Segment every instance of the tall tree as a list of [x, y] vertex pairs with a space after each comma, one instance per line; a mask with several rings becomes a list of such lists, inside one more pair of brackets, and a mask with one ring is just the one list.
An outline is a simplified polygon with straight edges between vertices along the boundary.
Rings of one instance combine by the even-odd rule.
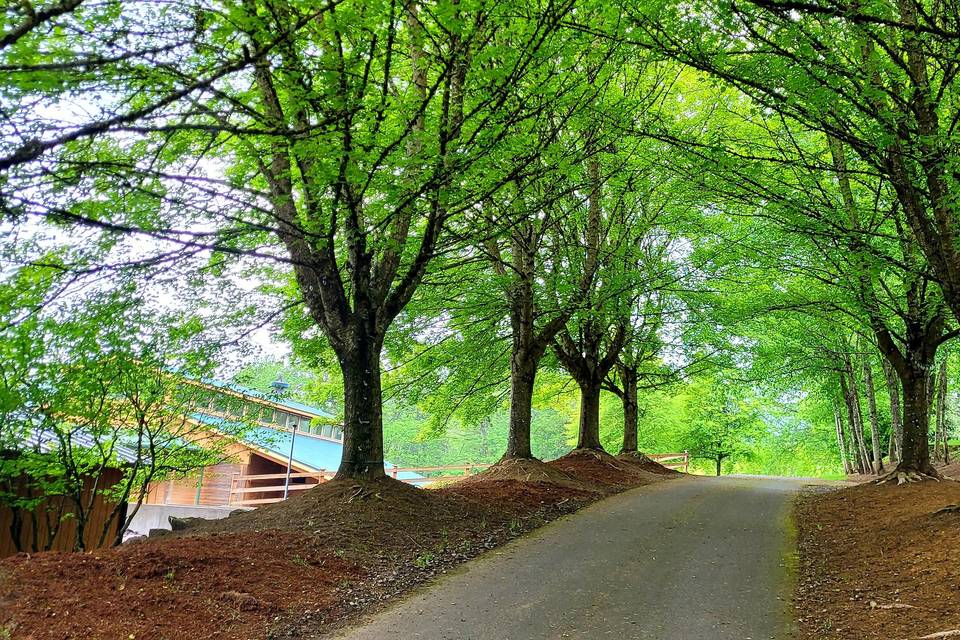
[[957, 147], [953, 125], [956, 119], [956, 61], [960, 56], [960, 25], [954, 12], [931, 10], [918, 0], [905, 0], [869, 6], [854, 2], [783, 2], [772, 0], [733, 3], [709, 2], [701, 12], [690, 12], [674, 0], [634, 7], [629, 40], [643, 47], [650, 47], [732, 85], [770, 111], [781, 114], [842, 142], [891, 185], [906, 221], [955, 315], [960, 311], [960, 240], [956, 197], [957, 177], [951, 163]]
[[[338, 477], [383, 478], [381, 354], [388, 330], [419, 287], [433, 258], [461, 239], [452, 231], [467, 210], [523, 175], [539, 149], [523, 147], [523, 128], [567, 89], [576, 77], [558, 70], [557, 59], [571, 54], [560, 26], [572, 4], [564, 1], [536, 6], [500, 2], [462, 3], [458, 0], [352, 1], [308, 5], [282, 0], [246, 0], [226, 10], [211, 4], [162, 6], [143, 0], [120, 7], [75, 3], [63, 12], [22, 16], [3, 37], [0, 55], [15, 76], [1, 106], [8, 115], [0, 160], [3, 213], [96, 227], [108, 234], [129, 233], [153, 239], [157, 244], [144, 260], [166, 262], [172, 252], [207, 253], [221, 266], [229, 255], [277, 264], [292, 271], [291, 305], [302, 304], [313, 326], [329, 341], [343, 375], [344, 451]], [[33, 117], [68, 91], [94, 106], [79, 124], [61, 109], [48, 109], [49, 117]], [[50, 28], [70, 33], [58, 48], [46, 48], [42, 35]], [[111, 99], [100, 99], [105, 82], [111, 84]], [[127, 28], [149, 22], [150, 29]]]
[[936, 458], [945, 464], [949, 464], [949, 446], [947, 430], [946, 400], [947, 396], [947, 371], [948, 359], [945, 354], [942, 358], [939, 367], [936, 388], [936, 400], [935, 413], [936, 417], [934, 445], [934, 454]]
[[880, 445], [879, 426], [877, 406], [872, 368], [868, 355], [863, 360], [864, 383], [868, 400], [871, 438], [872, 464], [873, 471], [876, 475], [882, 473], [883, 469], [882, 454]]
[[852, 469], [850, 463], [844, 433], [844, 427], [842, 418], [838, 406], [834, 403], [833, 410], [838, 447], [843, 468], [844, 474], [848, 475], [852, 473]]
[[901, 394], [899, 381], [889, 362], [884, 359], [882, 362], [884, 374], [890, 406], [891, 420], [891, 426], [890, 443], [889, 448], [891, 460], [900, 460], [900, 452], [902, 445], [903, 432], [902, 425], [902, 414], [900, 406], [900, 402]]

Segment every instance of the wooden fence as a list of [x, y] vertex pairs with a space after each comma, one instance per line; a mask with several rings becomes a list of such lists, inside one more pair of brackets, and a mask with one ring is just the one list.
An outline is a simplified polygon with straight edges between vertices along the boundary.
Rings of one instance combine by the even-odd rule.
[[[248, 475], [236, 473], [231, 483], [229, 504], [239, 506], [255, 506], [282, 501], [284, 492], [287, 474], [283, 473]], [[403, 482], [420, 486], [459, 479], [476, 473], [489, 467], [489, 464], [467, 464], [424, 467], [398, 467], [385, 469], [388, 475], [395, 478], [404, 473], [417, 474], [412, 478], [401, 478]], [[290, 474], [290, 482], [287, 488], [289, 494], [313, 488], [319, 483], [327, 481], [335, 475], [334, 471], [321, 470], [314, 472], [294, 472]], [[689, 456], [687, 452], [680, 453], [646, 454], [649, 458], [669, 468], [686, 472], [689, 468]]]
[[[78, 531], [77, 521], [74, 516], [75, 504], [63, 496], [47, 496], [32, 510], [14, 510], [5, 505], [0, 505], [0, 558], [15, 554], [19, 551], [34, 552], [44, 550], [71, 551], [76, 547]], [[103, 531], [109, 531], [104, 544], [109, 546], [115, 536], [120, 522], [125, 516], [125, 509], [114, 515], [116, 503], [108, 501], [100, 491], [122, 481], [123, 473], [120, 469], [107, 468], [98, 478], [85, 477], [81, 499], [82, 503], [89, 506], [84, 537], [85, 546], [89, 549], [97, 548]], [[34, 497], [39, 495], [27, 488], [26, 479], [21, 479], [12, 487], [6, 487], [22, 497]], [[17, 541], [13, 538], [16, 527], [12, 526], [16, 518], [22, 524]], [[54, 526], [54, 538], [50, 539], [51, 527], [59, 519], [59, 526]]]
[[[248, 475], [239, 474], [234, 475], [231, 486], [229, 505], [254, 506], [282, 501], [287, 474], [283, 473]], [[490, 466], [486, 464], [470, 464], [423, 467], [398, 467], [386, 469], [387, 475], [415, 485], [421, 486], [458, 479], [473, 474]], [[335, 471], [321, 470], [314, 472], [295, 472], [290, 474], [289, 492], [295, 492], [314, 488], [318, 483], [327, 481], [335, 475]], [[418, 476], [410, 478], [397, 478], [402, 473], [412, 473]]]
[[689, 469], [689, 452], [683, 452], [681, 453], [646, 454], [648, 457], [666, 467], [676, 470], [681, 470], [686, 474]]

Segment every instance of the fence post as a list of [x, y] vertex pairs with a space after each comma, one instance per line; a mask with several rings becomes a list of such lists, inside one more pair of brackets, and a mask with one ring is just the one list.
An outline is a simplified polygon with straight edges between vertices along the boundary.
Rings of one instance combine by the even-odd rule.
[[228, 506], [232, 505], [236, 488], [237, 488], [239, 477], [239, 472], [233, 472], [231, 479], [230, 492], [228, 498]]
[[194, 502], [195, 506], [200, 505], [202, 489], [203, 489], [204, 473], [204, 467], [201, 467], [197, 481], [196, 491], [195, 493]]
[[684, 473], [688, 473], [689, 471], [689, 453], [686, 449], [684, 452]]

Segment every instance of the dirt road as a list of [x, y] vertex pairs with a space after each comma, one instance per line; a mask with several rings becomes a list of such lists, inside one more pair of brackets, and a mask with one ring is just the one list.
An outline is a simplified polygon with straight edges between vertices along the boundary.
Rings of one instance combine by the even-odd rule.
[[768, 478], [688, 478], [633, 490], [606, 500], [565, 518], [467, 565], [363, 624], [335, 636], [343, 640], [381, 640], [385, 638], [437, 640], [553, 640], [557, 639], [760, 640], [788, 638], [791, 627], [788, 604], [790, 589], [790, 542], [788, 512], [790, 495], [802, 488], [805, 481]]

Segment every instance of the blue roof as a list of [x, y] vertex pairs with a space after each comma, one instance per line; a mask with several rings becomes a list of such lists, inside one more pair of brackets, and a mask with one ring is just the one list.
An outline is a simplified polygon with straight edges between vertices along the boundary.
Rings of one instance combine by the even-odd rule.
[[[134, 446], [127, 446], [122, 442], [114, 440], [99, 438], [83, 430], [69, 430], [64, 433], [73, 446], [88, 449], [97, 449], [104, 447], [112, 450], [117, 462], [131, 464], [150, 460], [148, 455]], [[60, 447], [60, 441], [53, 432], [41, 431], [31, 431], [26, 434], [24, 440], [14, 447], [13, 451], [21, 451], [25, 448], [37, 451], [51, 452]]]
[[336, 416], [323, 409], [278, 395], [267, 394], [254, 390], [229, 382], [209, 378], [202, 380], [202, 383], [214, 387], [231, 391], [256, 399], [262, 400], [294, 410], [310, 414], [314, 416], [331, 419]]
[[[238, 439], [247, 445], [267, 451], [285, 460], [289, 456], [292, 433], [288, 431], [266, 427], [244, 428], [239, 424], [220, 417], [197, 413], [190, 416], [200, 422], [215, 427], [232, 427], [223, 430], [228, 431], [243, 430]], [[314, 470], [337, 471], [341, 461], [343, 448], [342, 443], [298, 433], [293, 446], [293, 459], [298, 466]], [[419, 474], [408, 472], [400, 472], [396, 477], [401, 480], [420, 478]], [[397, 466], [385, 461], [385, 466], [387, 470]]]

